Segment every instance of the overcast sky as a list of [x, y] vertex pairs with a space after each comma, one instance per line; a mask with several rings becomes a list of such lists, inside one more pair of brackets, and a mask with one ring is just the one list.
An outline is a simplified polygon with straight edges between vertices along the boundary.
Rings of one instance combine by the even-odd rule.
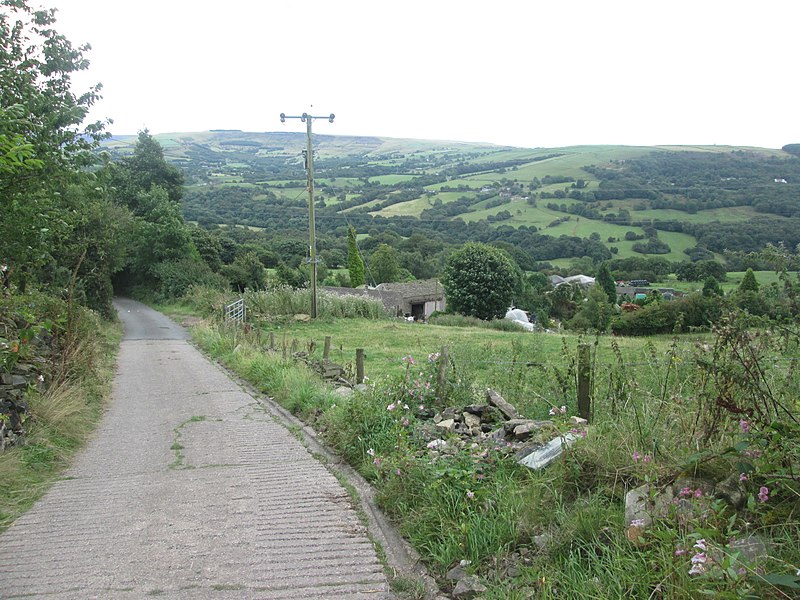
[[301, 122], [280, 124], [278, 114], [336, 114], [336, 122], [318, 121], [314, 133], [474, 141], [530, 147], [554, 147], [579, 144], [710, 144], [773, 147], [799, 142], [797, 40], [800, 17], [799, 0], [549, 0], [495, 1], [280, 0], [30, 0], [59, 10], [57, 29], [75, 43], [91, 43], [90, 70], [75, 81], [81, 86], [102, 81], [104, 98], [91, 116], [114, 119], [113, 134], [133, 133], [145, 127], [156, 133], [224, 128], [251, 131], [304, 131]]

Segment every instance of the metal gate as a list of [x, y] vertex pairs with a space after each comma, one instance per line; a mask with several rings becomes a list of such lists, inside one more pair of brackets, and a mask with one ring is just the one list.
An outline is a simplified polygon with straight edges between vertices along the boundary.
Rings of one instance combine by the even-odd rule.
[[244, 299], [242, 298], [230, 304], [229, 304], [224, 307], [224, 320], [225, 324], [234, 323], [241, 326], [245, 321], [246, 315], [246, 311]]

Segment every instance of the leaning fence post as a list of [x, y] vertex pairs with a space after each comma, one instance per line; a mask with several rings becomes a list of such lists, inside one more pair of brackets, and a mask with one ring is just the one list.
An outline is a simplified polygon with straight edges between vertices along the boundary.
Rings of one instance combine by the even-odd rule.
[[331, 344], [331, 336], [325, 336], [324, 340], [323, 357], [323, 361], [328, 361], [329, 359]]
[[364, 370], [364, 349], [356, 349], [356, 384], [360, 384], [364, 382], [365, 373]]
[[587, 420], [591, 420], [591, 345], [584, 343], [578, 344], [577, 359], [577, 392], [578, 412], [580, 417]]
[[443, 346], [440, 352], [438, 373], [437, 378], [437, 395], [441, 401], [444, 398], [447, 381], [447, 368], [449, 360], [449, 350], [448, 346]]

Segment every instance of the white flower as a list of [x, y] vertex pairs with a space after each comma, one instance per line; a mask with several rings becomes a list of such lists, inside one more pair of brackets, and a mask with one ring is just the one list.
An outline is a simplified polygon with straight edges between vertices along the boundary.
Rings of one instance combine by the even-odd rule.
[[41, 383], [44, 383], [45, 380], [43, 375], [40, 374], [38, 377], [38, 381]]
[[367, 452], [368, 455], [373, 456], [375, 455], [375, 452], [373, 448], [369, 448]]
[[699, 539], [694, 545], [693, 547], [703, 551], [707, 550], [705, 539]]
[[437, 440], [433, 440], [427, 444], [427, 448], [432, 449], [436, 449], [441, 447], [446, 446], [446, 441], [439, 439], [435, 439]]

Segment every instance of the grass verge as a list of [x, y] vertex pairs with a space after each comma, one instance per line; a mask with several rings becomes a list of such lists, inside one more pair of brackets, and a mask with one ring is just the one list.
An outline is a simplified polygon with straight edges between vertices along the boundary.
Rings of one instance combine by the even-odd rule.
[[30, 388], [26, 397], [30, 410], [30, 425], [23, 444], [11, 448], [0, 454], [0, 531], [4, 531], [17, 518], [31, 507], [59, 477], [99, 422], [109, 395], [115, 360], [122, 333], [121, 325], [90, 318], [89, 326], [94, 335], [84, 337], [73, 354], [75, 360], [70, 369], [71, 376], [64, 382], [48, 388], [42, 393]]

